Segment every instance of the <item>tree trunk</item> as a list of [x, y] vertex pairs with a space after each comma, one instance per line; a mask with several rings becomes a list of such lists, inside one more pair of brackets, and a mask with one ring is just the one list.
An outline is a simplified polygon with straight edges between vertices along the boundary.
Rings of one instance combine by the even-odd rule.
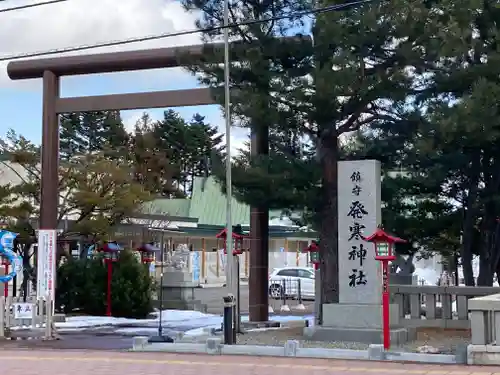
[[[497, 273], [500, 256], [500, 247], [499, 229], [500, 229], [496, 199], [493, 199], [486, 204], [484, 208], [485, 213], [481, 230], [483, 238], [480, 254], [480, 270], [477, 284], [481, 286], [492, 286], [495, 273]], [[487, 155], [483, 157], [483, 172], [486, 195], [486, 197], [496, 197], [500, 188], [500, 181], [499, 162], [491, 155]]]
[[466, 201], [466, 205], [464, 214], [464, 218], [461, 253], [463, 274], [464, 276], [464, 281], [466, 286], [474, 286], [475, 284], [472, 266], [472, 250], [477, 213], [477, 200], [479, 179], [480, 163], [480, 155], [477, 154], [473, 156], [470, 170], [469, 183], [468, 189], [469, 193]]
[[492, 254], [494, 254], [494, 235], [496, 218], [495, 217], [494, 212], [490, 212], [495, 208], [490, 204], [485, 208], [486, 213], [483, 219], [483, 225], [481, 225], [481, 237], [479, 261], [479, 274], [477, 280], [477, 286], [492, 286], [493, 282], [493, 278], [496, 267]]
[[321, 288], [322, 293], [320, 303], [339, 303], [338, 256], [338, 161], [338, 140], [337, 135], [325, 134], [320, 137], [320, 153], [322, 173], [323, 204], [321, 214], [319, 257], [320, 262]]
[[[250, 211], [250, 259], [249, 282], [249, 320], [253, 322], [269, 321], [269, 288], [268, 283], [269, 261], [269, 207], [265, 204], [259, 205], [251, 206]], [[269, 154], [269, 128], [265, 122], [254, 123], [251, 130], [251, 157], [257, 157]]]
[[[473, 256], [472, 251], [473, 241], [474, 223], [475, 215], [472, 208], [470, 208], [465, 211], [465, 216], [463, 232], [463, 242], [460, 253], [463, 273], [464, 278], [464, 282], [466, 286], [475, 286], [474, 276], [473, 275], [472, 260]], [[470, 195], [467, 202], [471, 201]], [[467, 206], [472, 206], [468, 203]]]

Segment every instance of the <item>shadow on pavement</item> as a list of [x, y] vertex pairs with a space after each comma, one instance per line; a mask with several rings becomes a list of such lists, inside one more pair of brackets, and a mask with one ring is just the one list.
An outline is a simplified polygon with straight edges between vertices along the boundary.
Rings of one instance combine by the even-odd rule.
[[132, 348], [132, 337], [126, 337], [118, 335], [111, 335], [97, 336], [94, 334], [61, 334], [61, 339], [48, 341], [31, 339], [32, 340], [10, 340], [0, 341], [0, 348], [10, 349], [15, 348], [46, 349], [72, 349], [95, 350], [126, 350]]

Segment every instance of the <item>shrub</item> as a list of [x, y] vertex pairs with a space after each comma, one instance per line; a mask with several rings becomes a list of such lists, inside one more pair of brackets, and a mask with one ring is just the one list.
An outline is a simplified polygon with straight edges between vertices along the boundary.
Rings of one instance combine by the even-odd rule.
[[[104, 315], [106, 310], [107, 278], [107, 269], [102, 257], [100, 255], [92, 259], [71, 259], [59, 267], [57, 271], [56, 287], [56, 308], [66, 313], [77, 312], [92, 315]], [[154, 281], [150, 276], [147, 267], [139, 262], [132, 252], [125, 250], [120, 253], [118, 261], [113, 264], [112, 283], [112, 299], [111, 304], [113, 317], [144, 318], [152, 311], [151, 295], [154, 289]]]

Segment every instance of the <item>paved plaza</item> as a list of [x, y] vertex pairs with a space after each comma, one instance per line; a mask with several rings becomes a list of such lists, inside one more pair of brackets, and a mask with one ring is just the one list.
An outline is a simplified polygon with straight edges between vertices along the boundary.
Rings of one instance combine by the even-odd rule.
[[7, 350], [0, 350], [0, 360], [2, 373], [13, 375], [53, 375], [57, 373], [76, 375], [117, 375], [130, 374], [153, 375], [167, 374], [186, 375], [255, 375], [310, 375], [330, 373], [336, 374], [363, 375], [367, 373], [385, 375], [389, 374], [440, 375], [500, 375], [500, 367], [462, 366], [414, 364], [404, 364], [384, 362], [350, 361], [340, 361], [313, 359], [254, 357], [187, 355], [179, 355], [160, 353], [129, 353], [109, 351], [57, 350]]

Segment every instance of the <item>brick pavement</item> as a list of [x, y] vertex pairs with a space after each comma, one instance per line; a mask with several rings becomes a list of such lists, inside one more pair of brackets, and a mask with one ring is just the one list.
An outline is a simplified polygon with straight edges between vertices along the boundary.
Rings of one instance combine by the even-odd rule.
[[317, 375], [328, 373], [352, 375], [361, 375], [367, 373], [375, 375], [402, 374], [427, 375], [500, 375], [500, 367], [409, 364], [357, 361], [340, 361], [312, 359], [253, 357], [191, 355], [178, 355], [162, 353], [133, 353], [106, 351], [61, 350], [0, 350], [0, 366], [2, 374], [15, 375], [54, 375], [59, 372], [68, 375], [121, 375], [125, 374], [154, 375], [172, 374], [181, 375], [257, 375]]

